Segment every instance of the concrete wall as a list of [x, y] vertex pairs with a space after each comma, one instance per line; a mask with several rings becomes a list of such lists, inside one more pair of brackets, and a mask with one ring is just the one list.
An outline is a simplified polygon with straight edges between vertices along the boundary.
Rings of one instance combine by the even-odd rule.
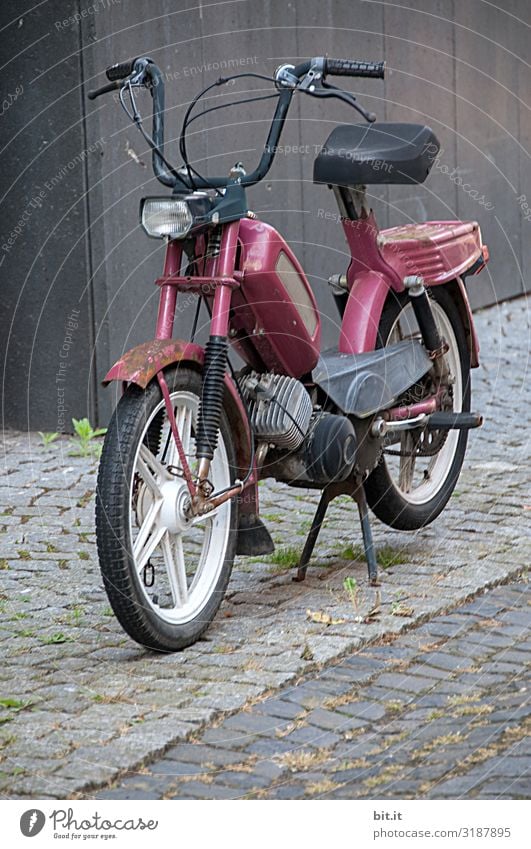
[[[525, 60], [530, 12], [527, 0], [505, 0], [503, 11], [479, 0], [402, 0], [399, 5], [361, 0], [244, 0], [214, 3], [129, 0], [78, 0], [44, 3], [32, 10], [29, 0], [5, 0], [0, 7], [4, 98], [3, 135], [0, 333], [5, 345], [3, 422], [9, 426], [62, 430], [72, 416], [88, 415], [104, 425], [114, 402], [112, 390], [102, 391], [97, 382], [122, 351], [152, 335], [157, 293], [151, 283], [160, 271], [164, 248], [138, 228], [138, 199], [163, 188], [152, 177], [147, 147], [111, 96], [89, 103], [85, 91], [104, 82], [103, 69], [115, 61], [144, 53], [153, 57], [167, 75], [167, 138], [175, 140], [189, 97], [237, 64], [241, 70], [270, 74], [279, 63], [319, 55], [387, 60], [387, 81], [342, 81], [382, 120], [428, 122], [443, 145], [439, 160], [425, 186], [369, 190], [382, 227], [414, 220], [460, 217], [478, 219], [493, 256], [488, 270], [470, 282], [470, 296], [476, 307], [530, 290], [528, 227], [519, 196], [531, 196], [528, 162], [531, 130], [528, 103], [531, 75]], [[314, 152], [337, 123], [357, 121], [357, 114], [339, 102], [323, 103], [302, 97], [295, 99], [274, 167], [264, 182], [248, 193], [252, 208], [284, 234], [303, 263], [325, 317], [325, 344], [333, 344], [337, 320], [325, 281], [331, 273], [345, 270], [348, 260], [340, 225], [324, 218], [324, 211], [336, 211], [332, 193], [311, 183]], [[250, 170], [259, 157], [274, 102], [267, 101], [211, 114], [191, 127], [190, 146], [199, 171], [222, 174], [238, 159]], [[178, 333], [186, 333], [194, 310], [189, 305], [179, 314]], [[266, 82], [242, 80], [238, 90], [269, 89]], [[143, 92], [138, 98], [146, 117], [150, 114], [149, 96]], [[228, 98], [236, 89], [217, 89], [214, 94]], [[169, 142], [168, 153], [177, 159], [176, 144]]]

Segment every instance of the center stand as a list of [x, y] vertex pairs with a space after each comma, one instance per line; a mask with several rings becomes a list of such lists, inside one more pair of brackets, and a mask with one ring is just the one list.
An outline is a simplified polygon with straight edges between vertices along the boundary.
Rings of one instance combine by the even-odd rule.
[[369, 580], [371, 585], [378, 585], [378, 570], [369, 518], [368, 508], [363, 484], [347, 481], [329, 484], [324, 488], [298, 564], [297, 573], [293, 580], [299, 582], [304, 581], [309, 561], [311, 557], [330, 502], [339, 495], [349, 495], [357, 504], [360, 518], [365, 555], [368, 567]]

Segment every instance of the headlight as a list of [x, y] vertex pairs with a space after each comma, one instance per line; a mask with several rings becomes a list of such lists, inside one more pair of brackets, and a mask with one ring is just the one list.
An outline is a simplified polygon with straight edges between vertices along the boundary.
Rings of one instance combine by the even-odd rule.
[[144, 198], [141, 203], [141, 224], [146, 233], [152, 237], [169, 237], [175, 239], [183, 238], [191, 229], [194, 219], [190, 207], [186, 200], [169, 198]]

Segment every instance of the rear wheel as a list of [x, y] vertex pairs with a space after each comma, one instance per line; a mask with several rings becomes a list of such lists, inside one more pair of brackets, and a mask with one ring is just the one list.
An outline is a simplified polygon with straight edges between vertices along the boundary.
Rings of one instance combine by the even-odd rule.
[[[404, 432], [387, 443], [378, 465], [366, 481], [365, 486], [368, 503], [377, 517], [391, 527], [402, 530], [413, 530], [426, 526], [440, 514], [455, 488], [465, 455], [468, 434], [467, 430], [429, 431], [420, 429]], [[470, 362], [468, 346], [460, 314], [453, 300], [445, 289], [437, 287], [431, 291], [430, 303], [439, 331], [448, 344], [449, 349], [445, 356], [445, 373], [440, 380], [435, 380], [432, 373], [412, 390], [406, 402], [417, 401], [439, 389], [445, 393], [444, 410], [470, 411]], [[405, 339], [421, 337], [407, 294], [391, 296], [384, 310], [379, 327], [379, 348]]]
[[[112, 608], [122, 626], [133, 639], [149, 648], [162, 651], [178, 651], [196, 641], [212, 621], [220, 605], [229, 579], [235, 552], [237, 520], [235, 499], [223, 504], [211, 513], [199, 518], [188, 518], [189, 494], [169, 426], [165, 407], [158, 384], [153, 381], [144, 392], [136, 386], [129, 387], [117, 406], [107, 432], [99, 468], [96, 504], [96, 516], [98, 551], [104, 583]], [[201, 376], [192, 370], [177, 367], [165, 373], [178, 429], [192, 473], [195, 469], [195, 438], [201, 389]], [[217, 449], [211, 464], [210, 480], [216, 492], [232, 484], [235, 466], [232, 439], [227, 417], [223, 413]]]

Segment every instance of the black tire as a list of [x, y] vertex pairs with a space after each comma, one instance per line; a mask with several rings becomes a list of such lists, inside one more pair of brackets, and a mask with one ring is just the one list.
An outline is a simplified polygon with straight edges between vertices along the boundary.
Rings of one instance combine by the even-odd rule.
[[[429, 524], [442, 512], [456, 485], [464, 459], [469, 431], [449, 431], [447, 436], [435, 433], [433, 438], [441, 440], [441, 448], [433, 458], [424, 458], [427, 468], [417, 487], [408, 492], [400, 488], [394, 464], [402, 464], [402, 459], [391, 456], [392, 449], [404, 450], [411, 446], [411, 437], [403, 436], [398, 445], [392, 445], [382, 456], [378, 465], [365, 482], [367, 500], [372, 510], [381, 521], [397, 530], [416, 530]], [[470, 410], [471, 389], [470, 384], [470, 355], [461, 317], [453, 299], [443, 287], [435, 287], [431, 292], [431, 303], [439, 328], [452, 348], [445, 357], [459, 364], [460, 376], [452, 390], [454, 394], [453, 409]], [[378, 347], [382, 347], [403, 336], [418, 333], [418, 328], [412, 317], [412, 311], [407, 294], [392, 294], [385, 305], [379, 326]], [[460, 386], [461, 404], [455, 396]], [[403, 324], [408, 324], [405, 332], [399, 332]]]
[[[138, 386], [130, 386], [117, 405], [106, 435], [99, 467], [96, 497], [96, 526], [99, 560], [105, 588], [112, 608], [124, 630], [141, 645], [153, 650], [169, 652], [180, 650], [194, 643], [209, 626], [220, 606], [230, 577], [236, 544], [238, 506], [236, 499], [226, 502], [212, 517], [169, 531], [172, 521], [186, 522], [176, 507], [187, 497], [182, 476], [178, 475], [175, 448], [170, 436], [160, 388], [154, 379], [143, 392]], [[165, 372], [168, 387], [186, 431], [189, 456], [195, 456], [194, 437], [202, 382], [200, 374], [189, 368], [171, 368]], [[212, 479], [216, 490], [234, 481], [235, 457], [229, 421], [223, 410], [218, 445], [212, 466]], [[146, 553], [159, 532], [164, 534], [151, 553]], [[192, 578], [188, 573], [195, 562], [197, 571]], [[135, 555], [133, 545], [139, 548]]]

